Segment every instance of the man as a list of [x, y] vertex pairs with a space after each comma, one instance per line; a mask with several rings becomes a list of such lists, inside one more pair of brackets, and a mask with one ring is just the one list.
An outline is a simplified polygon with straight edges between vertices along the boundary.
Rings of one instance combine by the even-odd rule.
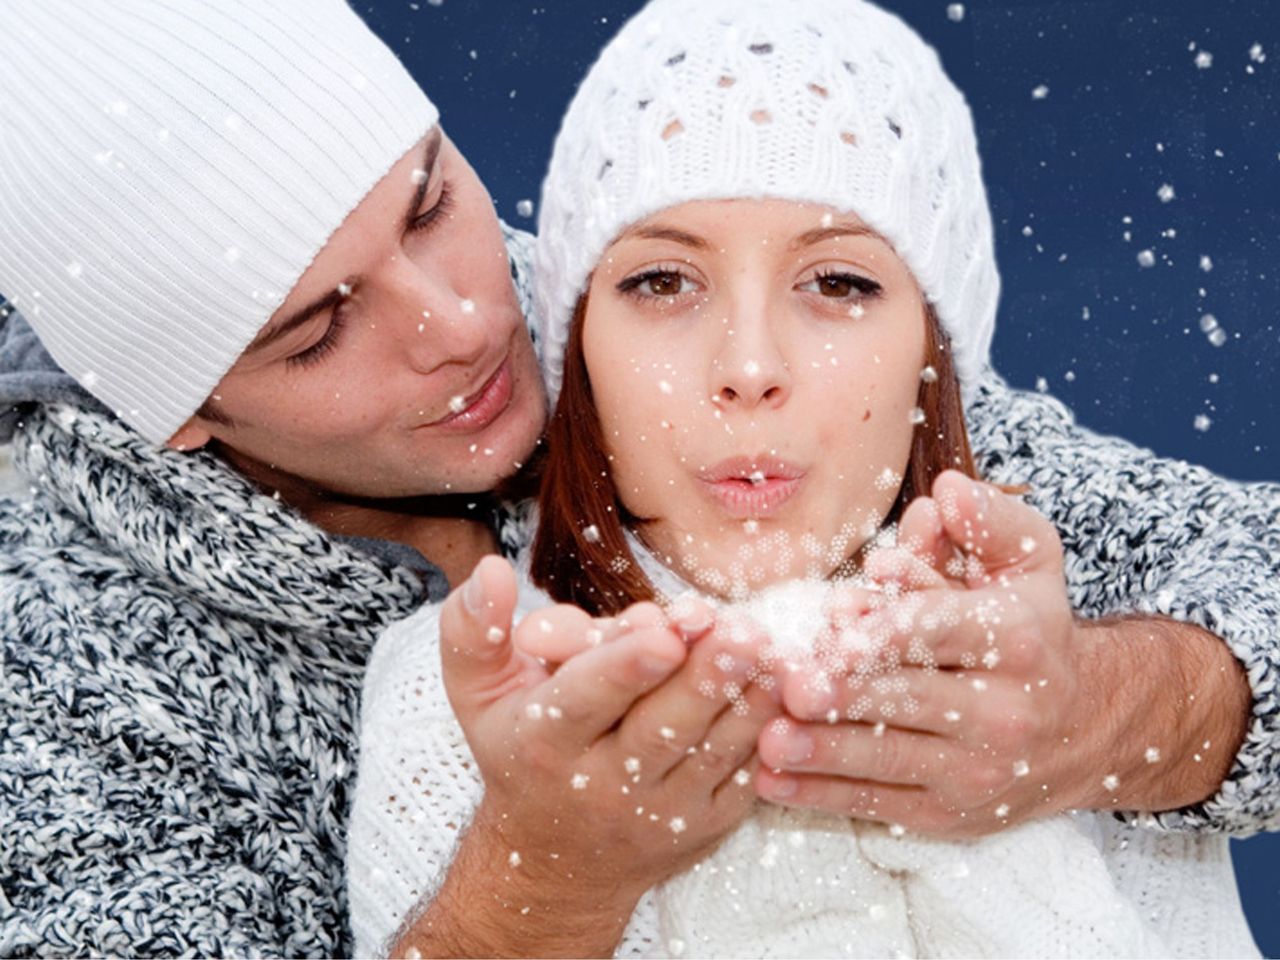
[[[33, 500], [0, 510], [0, 607], [6, 626], [3, 725], [0, 952], [322, 955], [349, 951], [342, 886], [345, 808], [355, 757], [355, 722], [363, 660], [380, 628], [445, 593], [512, 527], [484, 494], [529, 456], [546, 415], [531, 344], [521, 322], [528, 238], [503, 233], [482, 186], [437, 124], [436, 112], [389, 52], [339, 0], [272, 8], [231, 0], [191, 8], [142, 0], [106, 3], [25, 5], [9, 11], [0, 49], [15, 79], [0, 101], [0, 287], [37, 331], [8, 316], [0, 387], [17, 461], [33, 484]], [[1019, 428], [1051, 402], [1005, 393], [996, 385], [978, 416], [979, 446], [994, 456], [1038, 464], [1043, 508], [1092, 469], [1090, 440], [1063, 418], [1059, 450], [1030, 450]], [[1256, 773], [1274, 770], [1275, 716], [1261, 714], [1211, 823], [1246, 829], [1270, 815]], [[1238, 601], [1275, 614], [1271, 556], [1220, 556], [1223, 584], [1252, 578]], [[1216, 771], [1230, 769], [1246, 718], [1232, 714], [1204, 757]], [[1224, 644], [1212, 643], [1223, 692], [1248, 700], [1248, 690]], [[1149, 560], [1177, 599], [1179, 556]], [[1225, 637], [1258, 663], [1268, 652], [1248, 633]], [[1186, 627], [1197, 658], [1205, 651], [1199, 631]]]

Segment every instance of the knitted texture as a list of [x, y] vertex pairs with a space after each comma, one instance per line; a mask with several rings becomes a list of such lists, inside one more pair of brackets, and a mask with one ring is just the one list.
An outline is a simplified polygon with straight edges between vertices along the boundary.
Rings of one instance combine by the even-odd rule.
[[862, 0], [697, 0], [654, 0], [621, 29], [583, 81], [562, 123], [542, 193], [537, 267], [538, 301], [552, 402], [558, 395], [570, 319], [591, 273], [607, 246], [627, 227], [662, 209], [691, 200], [770, 197], [820, 204], [856, 214], [892, 244], [936, 309], [948, 335], [963, 388], [972, 388], [987, 360], [999, 293], [992, 229], [970, 111], [933, 52], [902, 20]]
[[[1273, 628], [1280, 610], [1280, 487], [1238, 484], [1080, 429], [1057, 400], [1010, 390], [989, 372], [967, 414], [985, 474], [996, 483], [1032, 483], [1032, 502], [1055, 522], [1065, 541], [1068, 587], [1073, 605], [1086, 616], [1156, 611], [1206, 627], [1224, 638], [1246, 667], [1254, 691], [1254, 723], [1220, 794], [1198, 806], [1149, 818], [1088, 817], [1076, 823], [1092, 844], [1074, 848], [1090, 865], [1094, 895], [1114, 887], [1118, 901], [1154, 940], [1136, 939], [1136, 954], [1159, 942], [1174, 956], [1256, 956], [1243, 924], [1224, 831], [1242, 834], [1280, 827], [1280, 645]], [[349, 877], [353, 932], [361, 955], [378, 951], [415, 906], [438, 887], [483, 789], [473, 759], [445, 698], [436, 647], [438, 608], [432, 606], [383, 634], [372, 655], [364, 693], [361, 766], [351, 821]], [[973, 947], [982, 920], [953, 903], [970, 892], [963, 879], [937, 867], [923, 842], [862, 834], [859, 850], [887, 870], [914, 870], [918, 883], [902, 888], [909, 908], [946, 922], [912, 927], [915, 955], [997, 952], [999, 947]], [[724, 943], [686, 934], [681, 945], [664, 941], [659, 892], [649, 891], [636, 910], [618, 955], [639, 956], [733, 952]], [[1014, 845], [1002, 884], [1023, 890], [1021, 904], [1046, 904], [1045, 891], [1027, 886], [1029, 875], [1056, 883], [1049, 864], [1021, 863]], [[702, 889], [719, 910], [762, 869], [756, 861], [710, 875]], [[1042, 947], [1047, 955], [1075, 955], [1104, 949], [1092, 928], [1079, 919], [1079, 940]], [[793, 827], [761, 821], [785, 853]], [[740, 925], [777, 915], [766, 913], [753, 893]], [[799, 955], [806, 947], [774, 942], [774, 955]], [[538, 605], [530, 589], [521, 598], [522, 613]], [[858, 929], [855, 924], [830, 950], [838, 953]], [[1059, 929], [1071, 929], [1071, 918], [1058, 918]], [[696, 923], [700, 910], [690, 907], [686, 914]], [[1020, 923], [1012, 903], [1008, 923]]]
[[350, 953], [342, 869], [349, 785], [354, 772], [358, 694], [365, 658], [379, 630], [418, 607], [424, 590], [416, 575], [347, 549], [248, 484], [214, 457], [158, 451], [131, 429], [98, 413], [63, 408], [30, 410], [16, 436], [16, 459], [33, 484], [31, 500], [0, 500], [0, 613], [3, 672], [0, 699], [0, 955], [86, 955], [333, 956]]
[[1252, 719], [1234, 765], [1217, 794], [1203, 803], [1157, 815], [1154, 819], [1164, 828], [1226, 831], [1238, 836], [1280, 829], [1280, 636], [1274, 626], [1280, 622], [1280, 484], [1228, 482], [1202, 467], [1159, 457], [1117, 438], [1098, 436], [1078, 428], [1066, 407], [1052, 397], [1009, 389], [999, 378], [989, 374], [966, 415], [980, 473], [994, 483], [1030, 487], [1026, 500], [1052, 520], [1062, 537], [1071, 606], [1092, 616], [1159, 614], [1199, 626], [1224, 640], [1242, 665], [1253, 693]]
[[22, 310], [60, 366], [146, 437], [162, 443], [198, 408], [284, 299], [337, 227], [380, 179], [437, 121], [437, 112], [410, 75], [343, 0], [280, 4], [240, 0], [176, 3], [159, 0], [43, 0], [6, 7], [0, 54], [11, 74], [0, 100], [0, 291]]
[[[209, 455], [160, 451], [107, 413], [56, 368], [16, 315], [0, 316], [0, 344], [16, 334], [19, 350], [0, 350], [0, 391], [6, 405], [0, 425], [31, 480], [30, 500], [0, 500], [0, 663], [0, 955], [127, 955], [318, 956], [351, 955], [342, 878], [347, 804], [355, 758], [357, 695], [365, 658], [379, 629], [444, 592], [443, 574], [428, 569], [426, 587], [408, 568], [376, 556], [421, 556], [394, 543], [366, 542], [374, 557], [327, 536]], [[520, 309], [531, 311], [531, 236], [503, 225]], [[498, 540], [512, 555], [530, 542], [526, 507], [499, 509]]]

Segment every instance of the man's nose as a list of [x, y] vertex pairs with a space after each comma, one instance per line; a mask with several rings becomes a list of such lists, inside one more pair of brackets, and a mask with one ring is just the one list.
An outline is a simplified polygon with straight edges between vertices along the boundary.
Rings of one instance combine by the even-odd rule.
[[493, 328], [501, 319], [487, 315], [482, 305], [458, 290], [447, 278], [422, 269], [408, 259], [400, 258], [385, 272], [383, 281], [387, 299], [387, 314], [398, 345], [416, 369], [425, 373], [449, 363], [470, 364], [482, 359], [497, 334]]

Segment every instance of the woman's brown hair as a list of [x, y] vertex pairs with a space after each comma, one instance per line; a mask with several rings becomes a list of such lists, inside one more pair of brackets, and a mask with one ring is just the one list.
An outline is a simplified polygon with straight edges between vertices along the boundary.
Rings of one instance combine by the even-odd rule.
[[[580, 297], [571, 324], [565, 357], [562, 390], [549, 428], [539, 496], [540, 519], [532, 556], [532, 579], [558, 601], [573, 603], [596, 615], [614, 615], [632, 603], [655, 598], [654, 588], [640, 568], [628, 544], [624, 529], [635, 521], [620, 503], [612, 478], [599, 419], [585, 363], [582, 337], [588, 297]], [[946, 469], [956, 469], [973, 478], [977, 476], [965, 426], [959, 383], [943, 331], [932, 305], [925, 305], [925, 365], [937, 375], [922, 377], [917, 402], [925, 417], [916, 430], [903, 484], [885, 522], [895, 522], [908, 502], [932, 489], [933, 480]]]

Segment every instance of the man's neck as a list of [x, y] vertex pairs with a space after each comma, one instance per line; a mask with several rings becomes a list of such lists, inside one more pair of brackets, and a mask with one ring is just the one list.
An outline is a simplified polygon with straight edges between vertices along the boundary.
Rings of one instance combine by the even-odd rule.
[[389, 499], [360, 498], [322, 490], [296, 476], [284, 474], [223, 448], [219, 452], [244, 476], [264, 490], [276, 495], [320, 528], [336, 536], [392, 541], [412, 547], [443, 572], [451, 588], [464, 581], [482, 556], [497, 551], [497, 537], [491, 525], [489, 494], [427, 496]]
[[451, 588], [466, 580], [482, 556], [497, 551], [497, 538], [491, 526], [486, 497], [473, 497], [468, 500], [474, 505], [470, 511], [456, 512], [449, 505], [433, 502], [438, 498], [419, 498], [384, 502], [383, 506], [375, 502], [317, 498], [308, 506], [294, 504], [311, 522], [334, 535], [393, 541], [413, 547], [443, 572]]

